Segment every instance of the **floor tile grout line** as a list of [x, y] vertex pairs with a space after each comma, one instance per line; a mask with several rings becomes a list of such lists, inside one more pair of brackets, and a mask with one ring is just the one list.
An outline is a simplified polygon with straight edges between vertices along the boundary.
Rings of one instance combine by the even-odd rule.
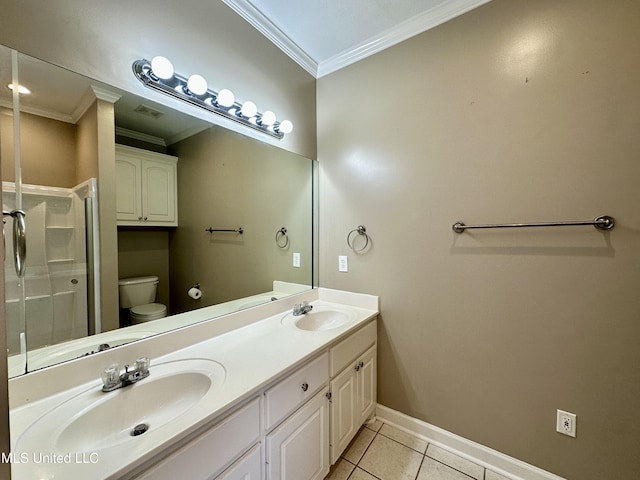
[[[382, 433], [378, 432], [378, 434], [384, 437], [408, 448], [422, 455], [426, 455], [426, 449], [427, 448], [428, 448], [429, 443], [428, 442], [424, 452], [422, 452], [401, 442]], [[422, 440], [417, 437], [414, 436], [415, 439]]]
[[[421, 462], [414, 480], [418, 479], [421, 470], [424, 464], [426, 457], [467, 477], [471, 480], [486, 480], [486, 476], [489, 469], [480, 465], [469, 462], [482, 468], [482, 474], [480, 479], [477, 478], [467, 473], [432, 456], [427, 454], [430, 445], [438, 446], [426, 440], [426, 447], [423, 453], [381, 432], [383, 426], [386, 425], [383, 421], [377, 431], [365, 424], [362, 426], [375, 434], [364, 450], [357, 463], [353, 462], [341, 455], [339, 459], [343, 460], [354, 467], [347, 479], [348, 480], [352, 478], [357, 468], [378, 480], [382, 479], [360, 466], [360, 464], [376, 438], [379, 435], [389, 440], [415, 452], [422, 456]], [[455, 454], [447, 449], [442, 447], [438, 447], [446, 452], [455, 456]]]
[[424, 453], [422, 456], [422, 459], [414, 480], [418, 480], [418, 478], [420, 475], [421, 470], [425, 460], [426, 456]]
[[[447, 467], [460, 473], [470, 478], [470, 479], [477, 480], [479, 480], [474, 477], [470, 475], [463, 471], [435, 458], [425, 454], [425, 457], [429, 457], [432, 460]], [[483, 480], [484, 478], [484, 471], [487, 471], [486, 470], [483, 466]]]
[[348, 480], [353, 476], [357, 469], [358, 470], [359, 469], [378, 480], [382, 480], [381, 478], [362, 468], [358, 466], [356, 466], [347, 479]]

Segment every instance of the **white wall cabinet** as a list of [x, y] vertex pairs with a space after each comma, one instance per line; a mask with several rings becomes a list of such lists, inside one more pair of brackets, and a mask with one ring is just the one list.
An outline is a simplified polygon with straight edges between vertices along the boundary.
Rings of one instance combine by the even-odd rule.
[[178, 226], [177, 199], [177, 158], [158, 153], [121, 145], [116, 145], [116, 198], [117, 220], [118, 225], [127, 226]]

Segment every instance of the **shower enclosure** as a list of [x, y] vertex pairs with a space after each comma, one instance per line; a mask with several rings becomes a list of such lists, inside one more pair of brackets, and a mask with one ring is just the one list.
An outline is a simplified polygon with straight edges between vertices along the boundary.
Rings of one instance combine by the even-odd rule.
[[[9, 355], [21, 354], [42, 347], [100, 332], [100, 322], [95, 310], [95, 298], [93, 261], [97, 237], [96, 180], [91, 179], [73, 188], [67, 188], [22, 184], [22, 209], [25, 213], [26, 226], [26, 268], [23, 278], [19, 278], [11, 261], [5, 262], [7, 334]], [[16, 207], [15, 183], [2, 182], [3, 211], [13, 211]], [[11, 239], [15, 218], [6, 216], [4, 228], [5, 239]], [[5, 241], [6, 259], [14, 258], [14, 244], [10, 241]]]

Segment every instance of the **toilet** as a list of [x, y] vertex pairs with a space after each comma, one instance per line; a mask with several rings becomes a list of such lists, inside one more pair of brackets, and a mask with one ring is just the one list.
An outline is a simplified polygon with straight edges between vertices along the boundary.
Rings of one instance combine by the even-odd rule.
[[143, 277], [138, 277], [124, 278], [119, 280], [119, 302], [121, 308], [129, 308], [129, 315], [132, 324], [139, 324], [166, 317], [167, 310], [165, 305], [158, 303], [154, 303], [157, 287], [159, 281], [157, 276], [147, 276]]

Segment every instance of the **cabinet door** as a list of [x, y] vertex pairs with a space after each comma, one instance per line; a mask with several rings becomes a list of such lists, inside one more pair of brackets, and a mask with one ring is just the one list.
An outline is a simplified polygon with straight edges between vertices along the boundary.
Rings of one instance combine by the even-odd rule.
[[376, 395], [377, 386], [376, 381], [376, 346], [374, 345], [361, 356], [358, 363], [360, 367], [357, 377], [358, 384], [357, 393], [357, 401], [358, 425], [362, 425], [374, 412], [377, 398]]
[[327, 394], [329, 389], [325, 387], [315, 396], [271, 433], [266, 438], [267, 475], [269, 480], [323, 480], [329, 471], [329, 412]]
[[176, 193], [177, 189], [176, 176], [176, 165], [165, 163], [142, 160], [142, 193], [143, 215], [145, 221], [151, 223], [157, 222], [170, 223], [176, 223]]
[[141, 184], [141, 163], [139, 159], [122, 156], [116, 160], [116, 198], [117, 220], [132, 221], [138, 222], [142, 219]]
[[357, 407], [356, 403], [357, 397], [357, 384], [358, 376], [355, 368], [352, 366], [347, 368], [340, 374], [332, 380], [330, 385], [331, 395], [331, 439], [330, 443], [331, 459], [331, 463], [334, 464], [348, 445], [357, 432], [359, 426], [357, 417]]
[[262, 468], [261, 455], [261, 445], [257, 444], [248, 452], [214, 480], [261, 480], [261, 472]]

